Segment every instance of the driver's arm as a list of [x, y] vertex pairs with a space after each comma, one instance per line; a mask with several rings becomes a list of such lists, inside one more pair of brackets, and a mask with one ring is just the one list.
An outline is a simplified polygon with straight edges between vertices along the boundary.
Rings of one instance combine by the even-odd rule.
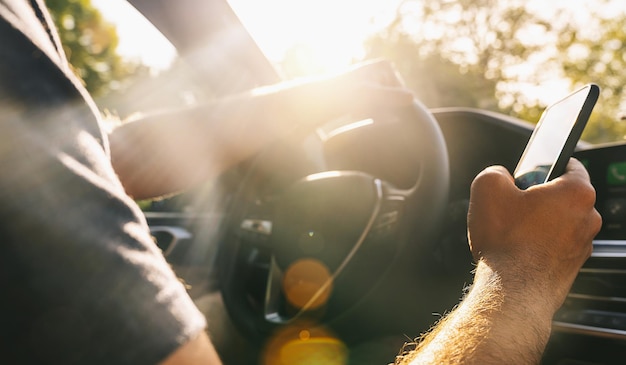
[[594, 208], [595, 192], [581, 163], [572, 158], [564, 175], [548, 183], [532, 187], [524, 191], [517, 189], [510, 174], [502, 167], [491, 167], [479, 174], [472, 184], [468, 227], [471, 250], [478, 262], [473, 285], [460, 305], [443, 320], [417, 345], [417, 349], [397, 361], [402, 364], [499, 364], [503, 363], [538, 364], [550, 334], [552, 317], [564, 300], [580, 268], [592, 251], [591, 241], [601, 227], [601, 218]]
[[192, 339], [177, 349], [164, 360], [160, 365], [194, 365], [198, 364], [213, 365], [220, 365], [221, 362], [210, 340], [205, 332], [201, 332], [198, 336]]
[[112, 163], [128, 194], [137, 199], [149, 198], [180, 191], [217, 174], [260, 151], [263, 147], [293, 131], [296, 126], [312, 126], [350, 112], [360, 111], [373, 105], [380, 107], [409, 105], [413, 99], [412, 94], [402, 87], [392, 67], [387, 62], [374, 62], [351, 69], [347, 72], [330, 77], [281, 84], [256, 90], [252, 92], [235, 96], [204, 105], [146, 116], [140, 120], [123, 124], [112, 131], [109, 137], [111, 147]]

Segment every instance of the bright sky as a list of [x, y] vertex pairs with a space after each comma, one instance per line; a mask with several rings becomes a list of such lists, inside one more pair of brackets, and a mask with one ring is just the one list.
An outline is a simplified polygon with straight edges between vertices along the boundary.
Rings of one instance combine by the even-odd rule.
[[[287, 50], [295, 45], [304, 46], [309, 50], [318, 67], [326, 69], [349, 65], [353, 59], [362, 56], [364, 51], [362, 45], [364, 39], [387, 24], [394, 16], [395, 9], [402, 0], [228, 0], [231, 5], [267, 56], [272, 62], [280, 62]], [[93, 5], [100, 9], [105, 17], [116, 24], [121, 37], [119, 51], [123, 55], [140, 59], [149, 64], [162, 68], [171, 59], [173, 52], [163, 45], [162, 40], [150, 36], [149, 26], [139, 19], [136, 11], [124, 0], [92, 0]]]
[[158, 68], [164, 68], [168, 66], [176, 53], [174, 48], [134, 7], [130, 6], [126, 0], [91, 0], [93, 5], [99, 9], [105, 18], [116, 25], [120, 40], [118, 51], [123, 56], [141, 60], [145, 64]]
[[306, 47], [317, 62], [326, 69], [347, 65], [355, 58], [359, 58], [364, 55], [363, 42], [367, 36], [381, 29], [394, 18], [396, 9], [401, 0], [235, 0], [227, 0], [271, 61], [278, 62], [282, 60], [286, 51], [292, 46], [297, 45]]
[[[394, 18], [396, 9], [403, 0], [227, 0], [230, 4], [266, 55], [272, 62], [279, 63], [284, 59], [285, 53], [296, 45], [307, 51], [305, 59], [311, 63], [304, 68], [317, 71], [326, 71], [345, 66], [362, 57], [364, 52], [363, 42], [369, 35], [380, 30]], [[101, 9], [104, 16], [117, 25], [120, 36], [119, 52], [125, 56], [141, 59], [144, 63], [159, 68], [164, 68], [170, 63], [176, 52], [151, 26], [124, 0], [92, 0], [93, 4]], [[533, 85], [511, 86], [525, 90], [524, 93], [549, 103], [557, 96], [566, 94], [570, 86], [566, 80], [557, 78], [544, 81], [541, 86]], [[564, 4], [571, 8], [569, 0], [554, 0], [550, 3], [543, 0], [528, 0], [526, 5], [550, 18], [549, 14]], [[623, 10], [622, 0], [614, 0], [605, 5], [607, 11], [615, 11], [616, 6]], [[537, 65], [520, 65], [519, 71], [535, 72]], [[584, 24], [585, 15], [577, 11], [575, 16], [580, 23]], [[576, 6], [575, 10], [583, 10], [584, 6]]]

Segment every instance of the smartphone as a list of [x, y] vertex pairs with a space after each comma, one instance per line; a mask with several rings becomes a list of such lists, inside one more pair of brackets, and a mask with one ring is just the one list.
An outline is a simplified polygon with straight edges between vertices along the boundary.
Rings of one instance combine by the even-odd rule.
[[531, 186], [549, 181], [563, 174], [569, 159], [572, 155], [599, 95], [600, 88], [594, 84], [588, 84], [546, 108], [533, 132], [527, 145], [514, 172], [515, 184], [521, 189], [526, 189]]

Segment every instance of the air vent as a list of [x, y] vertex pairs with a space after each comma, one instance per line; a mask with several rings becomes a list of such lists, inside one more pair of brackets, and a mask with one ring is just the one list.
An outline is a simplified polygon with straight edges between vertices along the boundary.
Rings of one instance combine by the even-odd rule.
[[150, 226], [150, 232], [154, 239], [156, 244], [162, 251], [164, 256], [169, 257], [177, 245], [182, 241], [192, 238], [192, 236], [190, 232], [183, 228], [174, 226]]
[[571, 332], [603, 337], [619, 338], [626, 341], [626, 256], [622, 254], [626, 248], [626, 241], [618, 243], [613, 242], [610, 247], [600, 242], [594, 248], [594, 254], [584, 265], [575, 281], [563, 306], [555, 315], [553, 328], [557, 331]]

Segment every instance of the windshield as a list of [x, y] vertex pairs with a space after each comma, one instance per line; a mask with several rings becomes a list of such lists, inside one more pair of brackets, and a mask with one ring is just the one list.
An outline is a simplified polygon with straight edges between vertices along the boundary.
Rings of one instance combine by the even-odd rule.
[[[346, 1], [268, 0], [264, 1], [228, 0], [229, 5], [283, 80], [333, 71], [367, 59], [384, 58], [392, 61], [407, 84], [427, 107], [465, 106], [499, 112], [536, 123], [545, 107], [586, 83], [596, 83], [602, 88], [602, 93], [582, 138], [591, 143], [622, 141], [626, 135], [626, 128], [621, 122], [626, 106], [622, 90], [626, 80], [626, 62], [622, 50], [626, 40], [623, 25], [626, 21], [626, 7], [618, 0], [568, 2], [564, 1], [466, 0], [442, 1], [392, 0]], [[275, 82], [272, 76], [257, 77], [264, 65], [241, 62], [224, 62], [211, 66], [226, 44], [231, 48], [232, 41], [221, 36], [207, 34], [205, 38], [221, 44], [202, 44], [206, 53], [196, 53], [190, 63], [189, 51], [185, 55], [187, 66], [178, 61], [181, 56], [165, 37], [124, 0], [93, 0], [93, 4], [115, 27], [120, 42], [115, 51], [126, 61], [106, 85], [104, 93], [93, 92], [102, 108], [122, 117], [154, 108], [183, 105]], [[200, 64], [203, 73], [216, 72], [218, 77], [203, 75], [201, 86], [196, 75]], [[66, 16], [59, 21], [61, 30], [75, 26]], [[240, 59], [254, 59], [256, 55], [241, 53]], [[134, 100], [134, 106], [125, 105], [125, 100]], [[128, 92], [145, 97], [127, 97]], [[232, 47], [242, 49], [250, 45], [237, 45]], [[214, 32], [216, 28], [207, 27], [206, 32]], [[223, 1], [210, 1], [206, 4], [217, 4]], [[150, 2], [134, 0], [133, 4]]]
[[[91, 19], [67, 5], [59, 6], [57, 11], [51, 8], [71, 62], [79, 75], [84, 81], [99, 107], [112, 123], [134, 118], [134, 116], [159, 110], [179, 107], [196, 103], [199, 98], [211, 94], [210, 88], [200, 87], [194, 80], [193, 73], [182, 62], [176, 49], [158, 29], [130, 4], [124, 0], [91, 0], [91, 6], [83, 5], [84, 13], [91, 13]], [[84, 47], [88, 39], [74, 41], [76, 33], [84, 37], [89, 36], [86, 54], [74, 51], [74, 48]], [[106, 56], [97, 49], [109, 47], [115, 50]], [[101, 83], [94, 82], [94, 79], [102, 79]]]
[[103, 16], [115, 25], [118, 34], [121, 35], [119, 43], [117, 47], [117, 52], [125, 58], [139, 62], [149, 67], [155, 71], [165, 70], [171, 66], [177, 56], [176, 50], [169, 40], [140, 13], [126, 1], [122, 0], [92, 0], [93, 5], [101, 11]]
[[364, 59], [385, 58], [393, 61], [407, 84], [428, 107], [467, 106], [501, 112], [535, 123], [545, 107], [586, 83], [595, 82], [604, 90], [582, 138], [592, 144], [623, 140], [626, 130], [619, 122], [624, 112], [624, 98], [621, 91], [626, 80], [623, 70], [626, 64], [622, 51], [626, 36], [622, 29], [626, 18], [626, 9], [620, 1], [528, 1], [466, 0], [428, 1], [394, 0], [346, 1], [268, 0], [264, 1], [228, 0], [231, 6], [267, 56], [284, 77], [289, 78], [329, 71]]
[[[323, 72], [331, 72], [366, 57], [364, 43], [368, 36], [380, 31], [393, 20], [401, 0], [373, 1], [360, 1], [356, 0], [336, 1], [331, 0], [311, 1], [271, 0], [265, 1], [229, 0], [230, 5], [269, 59], [277, 65], [286, 77], [291, 77]], [[279, 13], [275, 9], [282, 9]]]

